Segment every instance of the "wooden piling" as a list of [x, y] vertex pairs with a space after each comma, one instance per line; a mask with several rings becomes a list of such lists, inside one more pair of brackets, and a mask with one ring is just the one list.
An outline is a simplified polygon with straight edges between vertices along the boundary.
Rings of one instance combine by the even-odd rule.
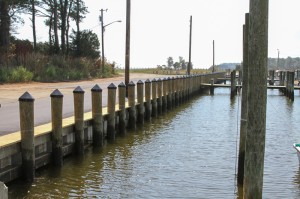
[[159, 78], [157, 81], [157, 97], [158, 95], [157, 102], [157, 112], [160, 116], [162, 113], [163, 108], [162, 105], [163, 107], [162, 92], [162, 80]]
[[236, 72], [234, 69], [231, 73], [231, 96], [230, 94], [231, 99], [235, 97], [233, 96], [235, 96], [237, 91], [236, 86]]
[[165, 112], [167, 111], [167, 103], [168, 105], [167, 100], [167, 95], [168, 85], [167, 80], [165, 77], [163, 80], [163, 90], [162, 105], [162, 111]]
[[157, 115], [157, 83], [156, 79], [153, 79], [152, 82], [152, 117], [157, 117], [158, 113]]
[[290, 73], [290, 90], [289, 88], [290, 92], [289, 95], [289, 99], [292, 101], [294, 101], [294, 86], [295, 72], [293, 71], [291, 72]]
[[8, 189], [4, 183], [2, 182], [0, 182], [0, 198], [3, 199], [8, 199]]
[[75, 129], [75, 150], [78, 155], [83, 155], [84, 153], [84, 92], [80, 86], [77, 86], [73, 92], [74, 100], [74, 110], [75, 126], [74, 131]]
[[112, 83], [107, 87], [108, 91], [108, 99], [107, 104], [108, 102], [107, 109], [108, 113], [107, 126], [107, 139], [111, 141], [114, 141], [115, 139], [115, 125], [116, 127], [115, 121], [116, 115], [115, 117], [116, 95], [116, 91], [117, 87]]
[[146, 106], [145, 111], [145, 117], [146, 121], [150, 121], [151, 119], [151, 82], [148, 78], [145, 82], [145, 99], [146, 103], [145, 108]]
[[180, 80], [178, 76], [174, 79], [174, 90], [175, 94], [174, 92], [175, 107], [178, 107], [179, 105], [179, 80]]
[[248, 91], [248, 73], [249, 69], [248, 62], [248, 45], [249, 23], [249, 13], [245, 13], [245, 24], [243, 28], [243, 79], [242, 86], [243, 84], [242, 91], [241, 109], [240, 130], [239, 152], [238, 161], [238, 166], [237, 181], [239, 185], [243, 185], [244, 175], [244, 170], [245, 150], [245, 146], [247, 130], [247, 119], [248, 109], [247, 105]]
[[214, 95], [214, 79], [212, 78], [210, 82], [211, 82], [210, 91], [210, 95]]
[[144, 84], [140, 79], [137, 83], [137, 96], [138, 106], [137, 121], [138, 123], [143, 125], [144, 123], [144, 111], [145, 113], [144, 108]]
[[246, 140], [244, 181], [243, 192], [244, 199], [262, 199], [264, 164], [265, 140], [266, 128], [266, 113], [267, 91], [267, 74], [268, 52], [268, 16], [269, 0], [251, 0], [250, 3], [249, 36], [249, 68], [248, 107], [247, 130]]
[[136, 115], [135, 98], [135, 86], [134, 82], [131, 81], [127, 86], [128, 88], [128, 103], [130, 107], [129, 110], [129, 115], [128, 128], [135, 130], [136, 130]]
[[51, 107], [52, 127], [52, 144], [53, 164], [56, 166], [62, 166], [63, 164], [63, 139], [62, 135], [63, 129], [62, 130], [63, 108], [63, 94], [57, 89], [50, 94], [51, 100]]
[[119, 100], [119, 130], [119, 134], [121, 135], [125, 135], [126, 133], [126, 108], [125, 104], [126, 90], [126, 86], [123, 82], [118, 85], [119, 96], [118, 94]]
[[34, 132], [34, 98], [27, 92], [25, 92], [19, 99], [20, 122], [21, 139], [21, 143], [22, 165], [22, 173], [25, 180], [29, 182], [33, 182], [35, 177], [35, 153]]
[[167, 109], [170, 110], [172, 109], [172, 80], [169, 76], [167, 79], [167, 86], [168, 84], [167, 93], [168, 93], [167, 96]]
[[103, 146], [104, 133], [103, 130], [103, 125], [102, 106], [102, 89], [97, 84], [91, 89], [92, 99], [92, 109], [93, 127], [93, 146], [97, 147], [98, 146]]

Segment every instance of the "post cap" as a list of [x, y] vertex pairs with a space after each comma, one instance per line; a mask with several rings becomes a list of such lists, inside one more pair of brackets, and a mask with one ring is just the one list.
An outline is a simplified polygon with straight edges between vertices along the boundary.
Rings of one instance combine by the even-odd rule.
[[163, 81], [159, 78], [157, 81], [158, 82], [159, 82]]
[[63, 96], [63, 94], [57, 89], [55, 89], [50, 95], [50, 97], [58, 98], [62, 98]]
[[97, 84], [90, 90], [93, 92], [102, 92], [102, 90], [98, 84]]
[[29, 102], [33, 102], [35, 99], [26, 91], [19, 99], [19, 101], [25, 102], [25, 101]]
[[140, 80], [136, 83], [138, 84], [142, 84], [144, 83]]
[[128, 86], [135, 86], [134, 82], [132, 81], [131, 80], [128, 84]]
[[126, 85], [122, 82], [117, 86], [120, 87], [126, 87]]
[[112, 83], [106, 88], [111, 89], [117, 89], [117, 87]]
[[150, 83], [152, 82], [148, 79], [144, 82], [146, 83]]
[[157, 82], [157, 80], [155, 78], [151, 81], [153, 82]]
[[82, 93], [83, 95], [84, 91], [80, 86], [78, 86], [74, 89], [73, 93]]

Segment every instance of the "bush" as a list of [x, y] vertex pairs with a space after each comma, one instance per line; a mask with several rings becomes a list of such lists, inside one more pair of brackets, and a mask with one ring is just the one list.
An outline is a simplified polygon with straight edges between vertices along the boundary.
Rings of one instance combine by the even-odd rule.
[[8, 76], [9, 78], [8, 82], [27, 82], [31, 81], [33, 77], [33, 73], [29, 71], [25, 68], [22, 66], [20, 66], [12, 70], [10, 75]]

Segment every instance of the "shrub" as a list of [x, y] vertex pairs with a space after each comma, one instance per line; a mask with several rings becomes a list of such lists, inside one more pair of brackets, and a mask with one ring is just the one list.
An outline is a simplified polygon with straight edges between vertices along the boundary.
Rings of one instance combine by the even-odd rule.
[[10, 75], [9, 76], [9, 82], [27, 82], [31, 81], [33, 77], [33, 73], [29, 71], [25, 68], [22, 66], [20, 66], [12, 70]]

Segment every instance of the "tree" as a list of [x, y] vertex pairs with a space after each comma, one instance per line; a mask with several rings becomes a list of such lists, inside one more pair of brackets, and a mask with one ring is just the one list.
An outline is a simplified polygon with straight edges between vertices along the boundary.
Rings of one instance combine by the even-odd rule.
[[[99, 58], [100, 54], [99, 48], [100, 46], [99, 40], [96, 34], [94, 33], [90, 30], [84, 30], [79, 33], [80, 37], [78, 40], [77, 34], [78, 36], [77, 32], [73, 31], [72, 35], [69, 37], [72, 39], [72, 43], [70, 45], [70, 49], [72, 52], [74, 56], [88, 57], [93, 58]], [[80, 45], [80, 47], [79, 52], [77, 46]]]
[[168, 69], [169, 68], [171, 68], [174, 64], [173, 58], [172, 57], [168, 57], [167, 62]]

